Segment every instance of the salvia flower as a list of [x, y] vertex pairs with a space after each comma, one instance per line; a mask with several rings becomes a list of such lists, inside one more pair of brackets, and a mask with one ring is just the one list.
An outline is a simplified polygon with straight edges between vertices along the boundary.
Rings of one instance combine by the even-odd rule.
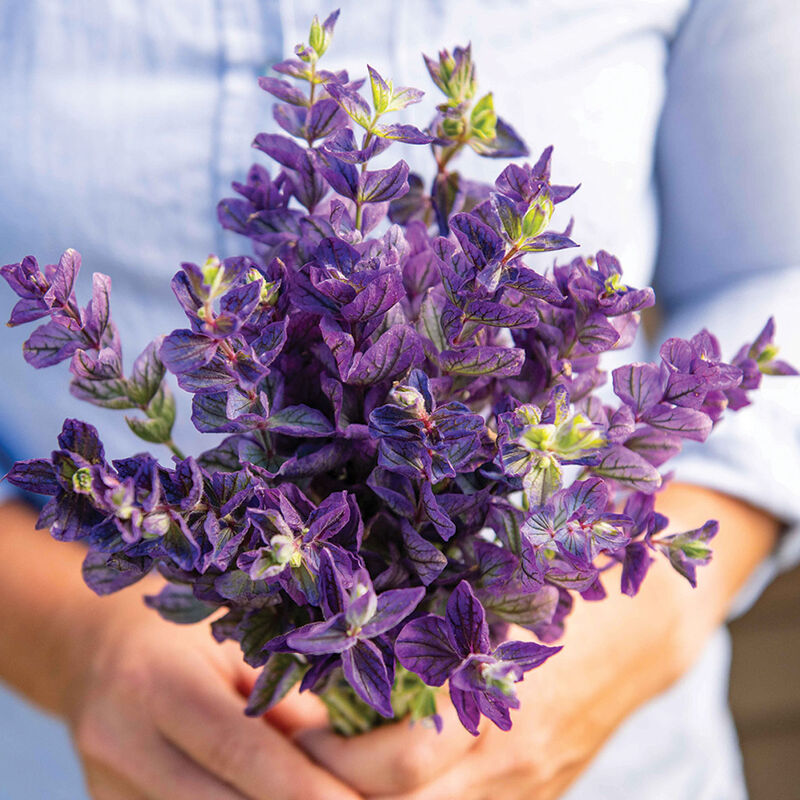
[[[653, 290], [625, 284], [618, 260], [604, 251], [564, 260], [558, 254], [578, 246], [572, 224], [553, 229], [554, 210], [578, 189], [552, 180], [552, 146], [531, 163], [501, 164], [494, 184], [479, 183], [451, 168], [466, 147], [483, 158], [522, 159], [529, 151], [489, 92], [480, 89], [472, 49], [459, 46], [424, 61], [441, 97], [424, 130], [402, 118], [424, 95], [367, 65], [364, 79], [326, 66], [339, 12], [311, 23], [308, 39], [258, 83], [276, 102], [271, 110], [280, 132], [257, 134], [252, 145], [272, 166], [254, 165], [217, 208], [220, 225], [244, 238], [252, 254], [181, 264], [171, 288], [187, 319], [184, 327], [154, 338], [128, 368], [110, 310], [110, 279], [95, 273], [88, 302], [81, 306], [74, 290], [82, 260], [74, 249], [42, 269], [31, 255], [0, 270], [18, 299], [8, 324], [38, 323], [22, 351], [36, 369], [69, 361], [71, 393], [97, 406], [134, 412], [124, 421], [138, 437], [173, 453], [168, 465], [147, 452], [108, 462], [96, 428], [67, 419], [50, 457], [20, 461], [5, 476], [14, 486], [49, 497], [37, 522], [58, 540], [85, 542], [84, 581], [100, 595], [120, 590], [156, 570], [167, 584], [145, 602], [168, 620], [187, 625], [210, 617], [213, 637], [238, 642], [245, 662], [260, 671], [245, 712], [262, 715], [296, 685], [320, 696], [337, 731], [353, 735], [400, 716], [442, 724], [436, 709], [436, 689], [446, 683], [461, 722], [473, 734], [484, 716], [506, 731], [518, 702], [514, 684], [554, 654], [576, 599], [602, 600], [608, 575], [618, 574], [622, 593], [636, 595], [655, 557], [665, 557], [693, 586], [711, 555], [713, 520], [687, 532], [671, 532], [654, 499], [667, 477], [660, 472], [687, 439], [703, 443], [725, 412], [748, 405], [763, 376], [797, 374], [778, 358], [773, 320], [728, 363], [711, 332], [663, 343], [658, 363], [632, 363], [613, 369], [611, 401], [596, 391], [608, 380], [601, 356], [632, 344], [642, 309], [654, 304]], [[176, 409], [170, 382], [191, 396], [193, 424], [200, 432], [218, 434], [205, 452], [186, 456], [171, 438]], [[436, 174], [429, 183], [390, 151], [396, 142], [430, 148]], [[553, 267], [543, 273], [528, 263], [534, 253], [554, 253]], [[514, 625], [539, 641], [509, 641]]]

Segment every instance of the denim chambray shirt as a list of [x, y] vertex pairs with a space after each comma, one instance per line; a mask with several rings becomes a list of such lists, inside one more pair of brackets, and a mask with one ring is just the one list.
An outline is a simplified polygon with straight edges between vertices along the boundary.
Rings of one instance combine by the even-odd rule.
[[[800, 364], [800, 158], [796, 155], [800, 134], [800, 5], [794, 0], [533, 0], [524, 2], [472, 0], [343, 1], [329, 63], [361, 76], [368, 61], [398, 84], [426, 87], [436, 99], [419, 54], [472, 40], [481, 86], [494, 90], [497, 109], [523, 134], [533, 154], [554, 143], [554, 179], [583, 186], [564, 212], [576, 216], [575, 236], [586, 252], [603, 247], [619, 255], [629, 284], [656, 283], [665, 315], [661, 336], [690, 334], [705, 325], [719, 335], [727, 353], [757, 333], [765, 319], [774, 312], [785, 357]], [[84, 255], [83, 292], [94, 269], [112, 275], [114, 312], [129, 361], [153, 335], [185, 325], [167, 284], [181, 261], [248, 251], [215, 223], [215, 204], [260, 156], [248, 147], [256, 131], [271, 130], [270, 98], [257, 88], [256, 77], [305, 38], [311, 15], [333, 10], [329, 0], [0, 0], [0, 264], [34, 253], [45, 264], [71, 245]], [[745, 796], [735, 735], [726, 706], [728, 639], [720, 630], [696, 665], [679, 683], [632, 714], [565, 797], [631, 800], [736, 800]], [[725, 421], [702, 450], [688, 448], [678, 466], [677, 477], [736, 494], [785, 518], [790, 528], [800, 517], [800, 409], [797, 381], [767, 381], [754, 406]], [[29, 327], [4, 332], [0, 341], [0, 463], [50, 453], [64, 416], [80, 417], [96, 423], [112, 457], [142, 450], [142, 443], [125, 434], [115, 413], [81, 405], [67, 394], [66, 366], [34, 373], [19, 355]], [[87, 796], [65, 730], [0, 688], [0, 800], [79, 800]], [[740, 606], [798, 549], [798, 537], [790, 532], [741, 598]], [[462, 170], [492, 180], [501, 164], [465, 158]], [[188, 450], [196, 442], [185, 407], [175, 437]], [[430, 171], [424, 147], [403, 154], [417, 170]], [[409, 121], [426, 124], [425, 110], [414, 105]], [[12, 294], [1, 286], [0, 307], [10, 310]], [[13, 491], [0, 483], [0, 498]]]

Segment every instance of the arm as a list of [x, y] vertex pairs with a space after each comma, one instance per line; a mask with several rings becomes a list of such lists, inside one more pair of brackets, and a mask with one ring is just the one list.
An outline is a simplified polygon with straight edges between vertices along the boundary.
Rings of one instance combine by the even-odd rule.
[[[142, 603], [142, 595], [158, 590], [158, 578], [149, 578], [121, 594], [100, 599], [81, 582], [82, 548], [53, 541], [32, 529], [37, 515], [27, 506], [13, 501], [0, 506], [0, 561], [3, 565], [0, 602], [7, 612], [0, 617], [0, 677], [42, 707], [66, 719], [72, 731], [93, 799], [152, 797], [161, 800], [261, 800], [286, 798], [330, 800], [356, 800], [356, 795], [312, 762], [285, 737], [295, 723], [292, 715], [279, 709], [267, 722], [244, 717], [241, 692], [252, 688], [256, 673], [244, 664], [236, 646], [216, 645], [204, 625], [181, 628], [163, 621]], [[298, 709], [297, 714], [307, 718], [308, 711]]]
[[[712, 563], [700, 571], [696, 591], [678, 576], [664, 559], [657, 560], [636, 598], [625, 597], [612, 588], [607, 599], [598, 603], [579, 602], [567, 623], [563, 652], [528, 675], [518, 687], [522, 708], [516, 713], [512, 730], [506, 734], [486, 724], [477, 740], [464, 733], [450, 709], [444, 709], [445, 731], [441, 734], [397, 724], [349, 741], [320, 730], [299, 733], [301, 742], [314, 758], [367, 796], [408, 800], [480, 800], [487, 797], [552, 799], [559, 797], [586, 767], [606, 739], [633, 710], [677, 680], [698, 658], [710, 633], [724, 620], [734, 596], [757, 564], [766, 556], [773, 544], [780, 524], [771, 516], [733, 498], [693, 486], [675, 484], [660, 496], [659, 509], [670, 517], [674, 530], [688, 529], [711, 514], [721, 522]], [[516, 629], [512, 638], [531, 637], [524, 630]], [[608, 576], [607, 587], [614, 587], [614, 576]]]

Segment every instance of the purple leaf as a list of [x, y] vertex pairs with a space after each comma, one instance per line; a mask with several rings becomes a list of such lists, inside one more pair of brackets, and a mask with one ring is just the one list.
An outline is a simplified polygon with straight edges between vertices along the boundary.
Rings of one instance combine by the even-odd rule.
[[649, 553], [648, 547], [643, 542], [632, 542], [626, 546], [625, 550], [621, 580], [621, 591], [628, 596], [633, 596], [638, 593], [640, 587], [653, 560]]
[[272, 77], [260, 76], [258, 79], [258, 83], [261, 88], [281, 100], [296, 106], [306, 106], [308, 101], [305, 95], [298, 89], [286, 81]]
[[302, 654], [317, 655], [331, 653], [340, 653], [354, 646], [357, 640], [353, 635], [348, 634], [348, 626], [343, 613], [339, 613], [325, 622], [310, 623], [294, 630], [286, 638], [287, 645], [295, 651]]
[[149, 572], [153, 562], [148, 559], [131, 559], [103, 553], [90, 551], [85, 557], [82, 568], [83, 578], [88, 587], [98, 595], [103, 596], [113, 593], [133, 584], [145, 577]]
[[614, 392], [625, 404], [631, 407], [637, 416], [661, 401], [664, 393], [660, 370], [655, 365], [647, 363], [634, 363], [612, 370], [612, 376]]
[[525, 672], [539, 666], [562, 649], [561, 647], [549, 647], [532, 642], [508, 641], [500, 645], [493, 653], [494, 657], [503, 661], [511, 661]]
[[620, 445], [615, 445], [604, 455], [598, 464], [592, 467], [592, 472], [603, 477], [610, 478], [631, 488], [647, 493], [651, 493], [657, 490], [661, 484], [661, 477], [658, 471], [643, 457]]
[[193, 624], [207, 618], [216, 610], [217, 606], [198, 600], [193, 593], [191, 586], [183, 584], [166, 584], [157, 595], [147, 595], [144, 599], [147, 606], [154, 609], [166, 620], [177, 624]]
[[63, 306], [67, 305], [71, 299], [75, 283], [81, 264], [81, 255], [73, 249], [68, 249], [62, 255], [52, 277], [50, 290], [44, 295], [48, 299], [52, 298], [56, 304]]
[[394, 714], [391, 703], [391, 683], [384, 660], [378, 647], [370, 641], [361, 640], [342, 654], [342, 663], [345, 677], [356, 692], [365, 702], [386, 718], [392, 718]]
[[71, 357], [83, 344], [79, 335], [54, 320], [36, 329], [23, 346], [23, 356], [30, 365], [37, 369], [52, 366]]
[[496, 125], [495, 137], [489, 141], [478, 138], [472, 138], [469, 142], [470, 147], [479, 155], [490, 158], [515, 158], [529, 155], [529, 151], [525, 143], [512, 127], [502, 119], [498, 117]]
[[384, 592], [378, 596], [376, 612], [362, 628], [362, 635], [367, 638], [371, 638], [388, 631], [399, 624], [410, 615], [425, 595], [425, 589], [421, 587], [407, 589], [395, 589]]
[[408, 192], [408, 180], [409, 168], [406, 162], [402, 160], [388, 169], [365, 171], [361, 176], [359, 182], [358, 198], [361, 202], [374, 203], [390, 201], [401, 197]]
[[277, 134], [260, 133], [255, 138], [253, 146], [265, 153], [279, 163], [288, 168], [295, 170], [300, 169], [306, 153], [304, 149], [296, 143], [284, 136]]
[[163, 339], [159, 352], [160, 359], [169, 371], [175, 374], [186, 372], [204, 366], [210, 362], [217, 349], [217, 344], [214, 340], [186, 329], [174, 331]]
[[463, 658], [472, 653], [477, 654], [489, 652], [489, 634], [483, 607], [473, 592], [468, 582], [463, 579], [451, 594], [447, 602], [446, 619], [450, 627], [457, 652]]
[[496, 378], [514, 376], [520, 374], [525, 358], [523, 349], [487, 346], [477, 346], [458, 350], [447, 350], [439, 354], [438, 359], [443, 372], [455, 375], [490, 375]]
[[[390, 124], [386, 125], [380, 124], [375, 126], [374, 133], [378, 136], [390, 140], [399, 141], [408, 144], [413, 144], [422, 145], [432, 143], [433, 137], [408, 124]], [[416, 102], [415, 99], [410, 102]]]
[[689, 439], [702, 442], [706, 440], [712, 428], [712, 419], [702, 411], [690, 408], [670, 405], [664, 403], [654, 406], [641, 416], [644, 421], [655, 428]]
[[478, 736], [478, 726], [480, 722], [481, 710], [479, 707], [477, 697], [475, 693], [461, 690], [451, 684], [449, 688], [451, 701], [456, 710], [459, 720], [468, 732], [475, 736]]
[[488, 264], [493, 263], [501, 258], [505, 251], [505, 244], [498, 234], [472, 214], [460, 213], [454, 215], [450, 218], [449, 223], [465, 254], [477, 269], [482, 269]]
[[334, 428], [322, 412], [304, 405], [287, 406], [276, 412], [271, 413], [267, 420], [267, 428], [275, 433], [280, 433], [291, 436], [322, 437], [328, 436], [334, 433]]
[[422, 583], [427, 586], [438, 577], [447, 565], [447, 557], [437, 547], [422, 536], [408, 524], [407, 520], [402, 520], [402, 533], [405, 550], [404, 556], [409, 559], [414, 569]]
[[16, 462], [5, 476], [9, 483], [25, 491], [46, 495], [55, 496], [60, 490], [60, 485], [56, 479], [54, 467], [50, 460], [40, 459], [25, 460]]
[[407, 669], [418, 675], [430, 686], [442, 686], [462, 660], [457, 653], [447, 623], [442, 617], [428, 615], [409, 622], [398, 635], [395, 646], [396, 655], [400, 663]]
[[244, 712], [249, 716], [254, 717], [261, 716], [277, 704], [303, 676], [308, 669], [308, 665], [301, 663], [294, 655], [285, 653], [273, 653], [259, 675], [248, 698], [247, 706]]

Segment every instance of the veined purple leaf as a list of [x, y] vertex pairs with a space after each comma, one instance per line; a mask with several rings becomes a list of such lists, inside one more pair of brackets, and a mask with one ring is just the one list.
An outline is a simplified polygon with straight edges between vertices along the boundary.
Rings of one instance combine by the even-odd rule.
[[322, 152], [316, 152], [315, 157], [316, 167], [325, 179], [338, 194], [354, 201], [358, 195], [359, 187], [359, 179], [358, 172], [354, 165], [341, 160], [331, 155], [326, 155]]
[[557, 305], [564, 299], [556, 286], [549, 280], [533, 270], [518, 266], [511, 267], [501, 280], [502, 286], [515, 289], [523, 294], [541, 299], [553, 304]]
[[357, 293], [354, 299], [341, 308], [341, 314], [349, 322], [360, 322], [382, 314], [387, 311], [404, 297], [405, 293], [399, 273], [392, 268], [388, 268], [379, 272], [366, 286]]
[[84, 346], [79, 334], [70, 330], [57, 322], [52, 321], [37, 328], [23, 346], [23, 355], [27, 363], [38, 369], [55, 365], [71, 357], [80, 348]]
[[501, 259], [505, 251], [505, 244], [498, 234], [472, 214], [461, 213], [451, 216], [449, 224], [467, 257], [477, 269], [482, 269], [487, 265]]
[[266, 421], [266, 427], [273, 432], [292, 436], [309, 437], [325, 437], [334, 434], [334, 428], [322, 412], [304, 405], [295, 405], [286, 407], [270, 414]]
[[462, 658], [472, 653], [484, 653], [489, 651], [489, 634], [483, 607], [467, 581], [462, 580], [452, 592], [447, 602], [446, 613], [446, 619], [453, 634], [453, 640], [457, 651]]
[[404, 619], [410, 615], [425, 595], [425, 589], [421, 587], [407, 589], [395, 589], [384, 592], [378, 596], [376, 610], [374, 614], [361, 629], [364, 637], [371, 638], [386, 632], [400, 624]]
[[108, 276], [101, 273], [94, 273], [92, 277], [92, 295], [90, 301], [82, 315], [84, 330], [94, 343], [100, 345], [110, 321], [110, 302], [111, 280]]
[[659, 368], [653, 364], [645, 363], [632, 363], [613, 370], [612, 377], [614, 392], [625, 404], [631, 407], [637, 416], [647, 409], [661, 402], [664, 394], [663, 385]]
[[154, 563], [148, 558], [127, 558], [116, 555], [90, 551], [85, 557], [82, 568], [83, 578], [88, 587], [98, 595], [103, 596], [110, 594], [135, 583], [147, 575]]
[[682, 447], [680, 437], [646, 425], [640, 427], [629, 437], [625, 439], [624, 444], [626, 448], [639, 454], [657, 468], [680, 452]]
[[289, 653], [272, 653], [258, 677], [249, 696], [245, 713], [249, 716], [254, 717], [261, 716], [277, 704], [308, 671], [309, 666], [299, 661], [297, 657]]
[[432, 489], [430, 482], [426, 481], [422, 485], [420, 489], [420, 500], [426, 515], [434, 526], [441, 537], [446, 541], [450, 539], [454, 534], [456, 530], [455, 524], [440, 506]]
[[376, 170], [367, 170], [361, 175], [359, 183], [358, 197], [361, 202], [374, 203], [390, 201], [403, 196], [408, 190], [408, 180], [409, 168], [406, 162], [402, 160], [388, 169]]
[[525, 143], [512, 127], [500, 117], [497, 118], [495, 137], [491, 141], [478, 138], [471, 138], [469, 142], [470, 147], [479, 155], [490, 158], [515, 158], [529, 155], [529, 151]]
[[511, 661], [525, 672], [539, 666], [562, 649], [561, 647], [549, 647], [534, 642], [512, 641], [503, 642], [492, 654], [501, 661]]
[[34, 459], [16, 462], [5, 476], [9, 483], [25, 491], [52, 496], [57, 494], [60, 489], [52, 462], [44, 459]]
[[149, 595], [144, 597], [146, 606], [155, 609], [165, 620], [179, 624], [193, 624], [207, 618], [217, 609], [216, 605], [210, 604], [197, 599], [192, 590], [191, 586], [184, 584], [168, 584], [156, 595]]
[[356, 642], [356, 638], [348, 633], [348, 625], [343, 614], [341, 613], [324, 622], [310, 623], [294, 630], [286, 638], [287, 645], [295, 651], [299, 653], [315, 655], [331, 653], [340, 653], [352, 647]]
[[391, 328], [380, 336], [378, 340], [363, 353], [356, 353], [350, 368], [342, 378], [347, 384], [366, 385], [373, 384], [401, 373], [421, 361], [422, 355], [418, 337], [410, 326], [402, 325]]
[[159, 351], [159, 356], [162, 362], [170, 372], [177, 374], [189, 371], [208, 364], [217, 350], [217, 342], [210, 338], [185, 329], [174, 331], [163, 339]]
[[612, 349], [619, 339], [621, 335], [608, 321], [604, 315], [597, 313], [590, 316], [578, 330], [578, 341], [592, 353], [604, 352]]
[[418, 533], [404, 519], [401, 531], [405, 548], [405, 555], [409, 560], [422, 583], [427, 586], [438, 577], [447, 565], [447, 558], [442, 551]]
[[485, 346], [477, 346], [458, 350], [447, 350], [439, 354], [438, 359], [443, 372], [455, 375], [471, 375], [476, 376], [489, 374], [496, 378], [518, 375], [522, 368], [525, 356], [523, 350], [516, 348]]
[[342, 654], [342, 664], [345, 677], [356, 692], [365, 702], [386, 718], [391, 718], [394, 714], [391, 703], [391, 681], [382, 655], [377, 646], [368, 640], [359, 640], [355, 645]]
[[322, 99], [316, 101], [309, 111], [306, 123], [306, 134], [312, 141], [324, 138], [332, 134], [335, 130], [344, 126], [347, 120], [346, 116], [337, 103], [331, 99]]
[[396, 124], [380, 124], [375, 126], [374, 133], [378, 136], [385, 139], [399, 141], [408, 144], [413, 144], [422, 145], [431, 143], [434, 138], [413, 126], [408, 124]]
[[636, 541], [626, 545], [621, 578], [621, 591], [628, 596], [633, 596], [637, 593], [653, 559], [649, 553], [649, 548], [642, 542]]
[[468, 319], [483, 325], [498, 327], [518, 328], [533, 327], [538, 323], [538, 316], [537, 312], [518, 307], [512, 307], [496, 302], [485, 300], [472, 300], [464, 310], [464, 315]]
[[398, 635], [395, 646], [395, 653], [400, 663], [407, 669], [421, 677], [425, 683], [431, 686], [442, 686], [459, 664], [461, 660], [456, 650], [446, 622], [443, 618], [431, 614], [409, 622]]
[[701, 442], [706, 440], [712, 428], [712, 419], [702, 411], [686, 407], [673, 406], [663, 403], [652, 407], [642, 415], [642, 419], [653, 427], [689, 439]]
[[520, 248], [521, 252], [550, 252], [580, 246], [566, 234], [548, 231], [526, 240]]
[[365, 100], [355, 92], [344, 88], [334, 83], [328, 83], [326, 86], [327, 93], [331, 96], [350, 118], [362, 127], [369, 128], [372, 117], [372, 113], [369, 106]]
[[78, 252], [70, 248], [63, 253], [54, 271], [51, 281], [51, 287], [45, 296], [48, 300], [52, 298], [57, 305], [67, 305], [71, 298], [81, 263], [81, 257]]
[[545, 584], [537, 591], [531, 593], [530, 589], [495, 593], [486, 593], [482, 595], [482, 603], [486, 610], [507, 622], [518, 625], [532, 630], [541, 625], [547, 625], [552, 621], [558, 602], [558, 590], [553, 586]]
[[615, 445], [603, 456], [599, 463], [591, 468], [593, 473], [602, 477], [610, 478], [631, 488], [650, 494], [657, 490], [661, 484], [661, 476], [652, 464], [636, 453], [620, 445]]
[[308, 665], [301, 662], [292, 653], [273, 653], [259, 675], [247, 700], [247, 707], [244, 712], [250, 717], [260, 717], [283, 699], [308, 670]]

